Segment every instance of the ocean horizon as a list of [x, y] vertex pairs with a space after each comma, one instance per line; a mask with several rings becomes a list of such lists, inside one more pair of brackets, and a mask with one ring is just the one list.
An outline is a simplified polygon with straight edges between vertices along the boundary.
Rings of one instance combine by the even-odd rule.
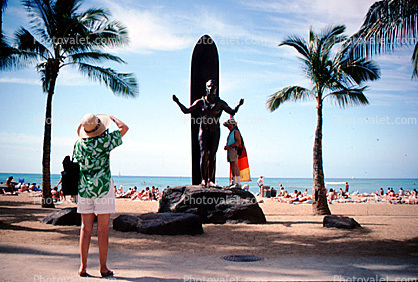
[[[371, 193], [380, 190], [382, 187], [386, 192], [389, 187], [394, 189], [396, 193], [401, 187], [405, 190], [412, 190], [418, 188], [418, 178], [351, 178], [325, 178], [326, 189], [334, 188], [333, 189], [345, 188], [345, 183], [348, 182], [350, 189], [350, 193], [357, 191], [360, 193]], [[193, 178], [183, 176], [179, 177], [171, 176], [125, 176], [113, 175], [112, 178], [118, 189], [122, 185], [124, 192], [135, 186], [140, 190], [154, 186], [162, 190], [168, 187], [187, 185], [191, 185]], [[278, 189], [282, 184], [286, 191], [291, 192], [294, 190], [303, 190], [307, 189], [310, 194], [312, 191], [312, 178], [290, 178], [266, 177], [263, 184]], [[8, 176], [13, 176], [15, 181], [23, 181], [26, 183], [35, 183], [40, 187], [42, 183], [42, 174], [30, 173], [0, 173], [0, 182], [5, 183]], [[256, 182], [258, 178], [253, 178], [251, 182], [246, 182], [250, 188], [250, 192], [257, 193], [259, 189]], [[227, 186], [229, 182], [228, 177], [218, 177], [215, 182], [220, 186]], [[60, 180], [60, 174], [51, 174], [51, 187], [54, 187]]]

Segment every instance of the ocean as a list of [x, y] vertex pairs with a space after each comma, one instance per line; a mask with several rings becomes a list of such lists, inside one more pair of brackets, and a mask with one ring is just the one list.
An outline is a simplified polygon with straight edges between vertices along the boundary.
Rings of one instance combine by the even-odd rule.
[[[386, 191], [389, 186], [397, 192], [401, 187], [405, 190], [412, 190], [418, 188], [418, 179], [388, 179], [342, 178], [330, 178], [325, 180], [327, 189], [333, 188], [338, 190], [345, 187], [345, 182], [349, 183], [351, 193], [357, 191], [360, 193], [371, 193], [382, 188]], [[158, 187], [160, 192], [168, 186], [190, 185], [192, 181], [190, 177], [176, 177], [132, 176], [113, 176], [114, 183], [118, 188], [122, 185], [125, 192], [130, 188], [135, 186], [140, 190], [153, 186]], [[270, 178], [266, 177], [263, 184], [278, 189], [281, 183], [287, 192], [293, 192], [293, 190], [300, 190], [303, 192], [306, 188], [310, 194], [312, 192], [312, 178]], [[36, 174], [6, 173], [0, 173], [0, 182], [5, 183], [7, 178], [12, 175], [15, 181], [23, 180], [26, 183], [35, 183], [41, 187], [42, 181], [42, 174]], [[257, 193], [259, 189], [256, 183], [258, 178], [253, 178], [252, 182], [248, 182], [251, 192]], [[51, 186], [53, 187], [60, 181], [60, 174], [51, 174]], [[230, 179], [220, 177], [216, 181], [219, 186], [227, 186]]]

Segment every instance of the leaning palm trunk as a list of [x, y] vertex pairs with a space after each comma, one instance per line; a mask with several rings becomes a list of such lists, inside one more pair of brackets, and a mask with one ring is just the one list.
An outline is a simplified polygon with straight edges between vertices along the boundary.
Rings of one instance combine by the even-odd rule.
[[330, 210], [328, 206], [325, 187], [324, 178], [323, 166], [322, 151], [322, 126], [323, 122], [322, 117], [322, 101], [319, 100], [317, 107], [317, 125], [315, 133], [314, 145], [313, 150], [313, 176], [312, 201], [313, 213], [316, 215], [327, 215], [331, 214]]
[[53, 208], [55, 207], [53, 202], [51, 190], [50, 173], [50, 165], [51, 143], [52, 115], [52, 99], [54, 91], [57, 76], [59, 72], [52, 72], [51, 79], [49, 87], [47, 96], [47, 100], [45, 120], [44, 135], [43, 148], [42, 171], [42, 207], [47, 208]]

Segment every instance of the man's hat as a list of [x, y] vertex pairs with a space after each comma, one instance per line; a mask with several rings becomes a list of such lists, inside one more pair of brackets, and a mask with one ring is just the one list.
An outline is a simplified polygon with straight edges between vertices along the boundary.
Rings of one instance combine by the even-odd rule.
[[222, 124], [227, 127], [230, 123], [231, 124], [235, 126], [237, 125], [237, 123], [234, 119], [230, 119], [228, 120]]
[[79, 126], [77, 130], [77, 133], [80, 138], [92, 138], [100, 135], [108, 129], [110, 124], [110, 116], [101, 114], [95, 115], [91, 113], [88, 113], [83, 117]]

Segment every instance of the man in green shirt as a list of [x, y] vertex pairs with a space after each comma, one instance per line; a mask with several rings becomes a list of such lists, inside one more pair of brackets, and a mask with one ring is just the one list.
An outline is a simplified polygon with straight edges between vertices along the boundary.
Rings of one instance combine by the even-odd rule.
[[[77, 207], [77, 212], [81, 214], [82, 218], [82, 223], [80, 235], [80, 251], [81, 265], [79, 271], [79, 275], [83, 277], [88, 276], [86, 270], [88, 253], [95, 216], [97, 215], [98, 243], [99, 247], [100, 270], [102, 277], [112, 276], [113, 272], [107, 268], [108, 234], [110, 214], [115, 212], [115, 196], [111, 177], [109, 156], [111, 151], [122, 144], [122, 138], [128, 130], [128, 126], [113, 116], [102, 115], [86, 114], [82, 119], [80, 126], [78, 128], [77, 133], [80, 138], [76, 143], [74, 150], [74, 156], [80, 166], [79, 191]], [[115, 122], [119, 130], [109, 133], [108, 129], [111, 121]]]

